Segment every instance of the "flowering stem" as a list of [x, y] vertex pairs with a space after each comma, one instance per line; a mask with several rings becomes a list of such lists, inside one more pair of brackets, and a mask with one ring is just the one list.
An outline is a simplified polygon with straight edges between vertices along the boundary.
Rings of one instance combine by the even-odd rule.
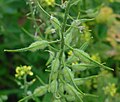
[[42, 7], [38, 1], [37, 2], [37, 3], [39, 7], [47, 16], [51, 17], [50, 14], [45, 11]]
[[[24, 75], [24, 90], [25, 98], [27, 95], [28, 86], [27, 79], [27, 75]], [[27, 98], [25, 101], [26, 102], [28, 102]]]
[[66, 8], [64, 17], [62, 26], [61, 31], [61, 42], [62, 40], [61, 45], [61, 49], [64, 49], [64, 34], [66, 26], [67, 20], [68, 15], [70, 7], [70, 1], [69, 1]]

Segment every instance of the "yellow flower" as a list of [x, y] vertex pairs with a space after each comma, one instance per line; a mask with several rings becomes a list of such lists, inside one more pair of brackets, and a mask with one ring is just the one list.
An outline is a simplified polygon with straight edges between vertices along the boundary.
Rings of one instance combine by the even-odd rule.
[[101, 9], [97, 17], [96, 16], [96, 21], [99, 23], [104, 23], [108, 21], [111, 17], [113, 17], [114, 14], [112, 8], [108, 7], [105, 7], [101, 8]]
[[114, 0], [109, 0], [109, 2], [114, 2]]
[[31, 66], [19, 66], [17, 67], [16, 68], [16, 72], [15, 77], [19, 78], [20, 80], [24, 75], [28, 75], [32, 76], [33, 74], [33, 72], [31, 70]]
[[76, 62], [73, 62], [72, 65], [78, 64], [77, 60]]
[[55, 2], [55, 0], [45, 0], [45, 3], [49, 6], [53, 6]]
[[69, 57], [70, 56], [74, 53], [70, 50], [69, 52], [68, 52]]
[[114, 83], [110, 84], [109, 82], [108, 86], [104, 87], [103, 89], [105, 94], [108, 95], [113, 96], [111, 97], [115, 96], [117, 89]]
[[101, 62], [99, 54], [93, 54], [91, 57], [92, 59], [96, 61]]

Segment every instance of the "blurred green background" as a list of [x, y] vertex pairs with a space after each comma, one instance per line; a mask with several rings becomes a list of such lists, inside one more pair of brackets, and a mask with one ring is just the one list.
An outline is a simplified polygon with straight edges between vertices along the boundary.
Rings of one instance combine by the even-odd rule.
[[[112, 68], [114, 68], [115, 72], [111, 72], [104, 70], [102, 70], [98, 72], [98, 70], [94, 71], [87, 71], [80, 75], [82, 76], [87, 76], [93, 74], [97, 74], [95, 73], [105, 76], [103, 77], [99, 77], [99, 78], [87, 81], [83, 86], [80, 86], [84, 92], [97, 94], [100, 97], [96, 98], [93, 98], [89, 97], [85, 98], [84, 102], [120, 102], [120, 1], [118, 0], [84, 0], [85, 2], [84, 3], [71, 8], [70, 14], [73, 16], [77, 16], [79, 9], [85, 10], [85, 12], [81, 12], [81, 18], [87, 15], [87, 18], [91, 18], [93, 17], [96, 19], [92, 21], [87, 23], [86, 24], [91, 31], [91, 36], [93, 36], [93, 38], [89, 46], [89, 48], [87, 48], [87, 52], [95, 59], [104, 62], [106, 62], [106, 65]], [[30, 13], [30, 8], [28, 4], [27, 5], [25, 0], [0, 0], [0, 102], [14, 102], [18, 101], [21, 97], [23, 92], [19, 87], [16, 82], [14, 75], [15, 75], [15, 70], [16, 66], [23, 65], [28, 65], [32, 66], [32, 70], [34, 73], [33, 79], [36, 75], [40, 76], [43, 81], [47, 83], [48, 81], [48, 72], [45, 72], [45, 68], [46, 68], [45, 64], [48, 58], [48, 53], [43, 51], [37, 52], [12, 53], [4, 52], [4, 49], [12, 49], [19, 48], [27, 46], [32, 42], [35, 40], [27, 34], [21, 29], [24, 28], [34, 36], [35, 34], [35, 30], [37, 30], [33, 27], [34, 23], [33, 20], [28, 19], [26, 15]], [[55, 6], [50, 6], [44, 3], [43, 2], [43, 7], [49, 12], [58, 15], [62, 16], [64, 12], [57, 7]], [[50, 96], [51, 95], [47, 94], [46, 95], [41, 98], [40, 97], [41, 102], [49, 102]], [[31, 87], [30, 89], [32, 90], [39, 85], [40, 85], [40, 81], [36, 81]], [[43, 19], [45, 21], [46, 25], [49, 24], [44, 17], [44, 13], [40, 13], [40, 15]], [[40, 29], [43, 34], [47, 27], [47, 26], [42, 25], [44, 26]], [[82, 40], [87, 39], [87, 33], [83, 38]], [[56, 0], [56, 4], [57, 3], [61, 2], [58, 0]], [[30, 79], [32, 79], [31, 76]]]

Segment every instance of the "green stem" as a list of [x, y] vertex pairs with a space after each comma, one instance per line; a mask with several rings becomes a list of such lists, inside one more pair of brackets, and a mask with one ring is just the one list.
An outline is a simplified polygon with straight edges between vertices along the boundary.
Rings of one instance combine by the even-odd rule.
[[[27, 79], [27, 75], [24, 75], [24, 90], [25, 98], [27, 95], [28, 86]], [[25, 102], [28, 102], [28, 99], [26, 99]]]
[[37, 75], [36, 76], [38, 80], [39, 80], [42, 85], [46, 85], [42, 79]]
[[65, 28], [66, 30], [67, 19], [69, 12], [71, 1], [69, 1], [66, 8], [65, 13], [63, 20], [61, 31], [61, 50], [60, 57], [61, 63], [62, 65], [62, 57], [61, 56], [63, 56], [65, 43], [64, 38]]
[[51, 17], [51, 15], [44, 10], [38, 1], [37, 2], [37, 3], [39, 7], [47, 16]]
[[[32, 18], [34, 20], [36, 19], [34, 14], [32, 13], [34, 13], [33, 8], [31, 2], [29, 2], [30, 9]], [[34, 21], [35, 26], [37, 28], [38, 28], [38, 25], [36, 21]], [[39, 32], [41, 36], [41, 32], [40, 29], [37, 29]]]
[[83, 0], [83, 9], [86, 10], [86, 0]]
[[64, 17], [62, 26], [61, 31], [61, 42], [62, 40], [61, 45], [61, 49], [64, 49], [64, 34], [66, 26], [67, 20], [68, 15], [70, 7], [70, 1], [69, 1], [66, 8]]

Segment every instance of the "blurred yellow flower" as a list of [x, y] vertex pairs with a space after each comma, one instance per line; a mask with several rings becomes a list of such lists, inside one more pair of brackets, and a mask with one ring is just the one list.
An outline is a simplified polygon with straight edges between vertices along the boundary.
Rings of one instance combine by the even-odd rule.
[[93, 54], [91, 57], [92, 59], [96, 61], [101, 62], [101, 60], [99, 54]]
[[69, 57], [70, 56], [74, 53], [70, 50], [69, 52], [68, 52]]
[[103, 88], [105, 94], [108, 95], [113, 96], [111, 97], [115, 96], [117, 89], [114, 83], [111, 84], [107, 84], [109, 85]]
[[78, 64], [77, 60], [76, 62], [73, 62], [72, 65]]
[[49, 6], [53, 6], [55, 2], [55, 0], [45, 0], [45, 3]]
[[103, 7], [101, 8], [99, 13], [97, 17], [96, 16], [96, 21], [99, 23], [105, 23], [110, 19], [114, 17], [113, 15], [114, 15], [112, 8], [105, 6], [107, 7]]
[[19, 78], [20, 80], [24, 75], [28, 75], [32, 76], [33, 74], [33, 72], [31, 70], [31, 66], [19, 66], [17, 67], [16, 68], [16, 72], [15, 77]]

